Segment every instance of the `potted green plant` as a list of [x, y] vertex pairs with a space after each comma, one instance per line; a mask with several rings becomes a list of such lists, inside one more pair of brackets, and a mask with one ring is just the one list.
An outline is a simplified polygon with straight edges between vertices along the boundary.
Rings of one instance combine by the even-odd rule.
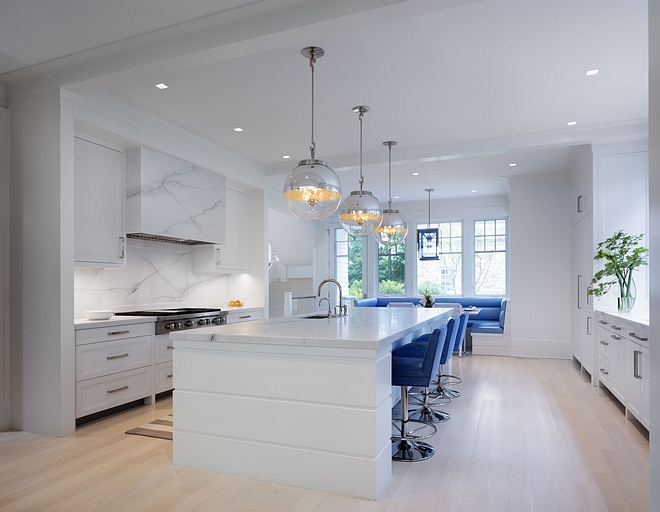
[[621, 230], [612, 236], [597, 245], [595, 260], [604, 260], [603, 268], [596, 272], [592, 281], [593, 286], [588, 290], [589, 295], [601, 296], [608, 292], [612, 285], [616, 283], [619, 287], [618, 310], [624, 312], [629, 312], [634, 304], [636, 296], [636, 290], [633, 277], [633, 271], [643, 265], [647, 265], [648, 249], [639, 244], [644, 235], [629, 235]]
[[433, 295], [437, 287], [431, 283], [427, 281], [420, 286], [419, 291], [420, 295], [422, 295], [421, 304], [422, 306], [430, 308], [433, 307], [434, 300]]

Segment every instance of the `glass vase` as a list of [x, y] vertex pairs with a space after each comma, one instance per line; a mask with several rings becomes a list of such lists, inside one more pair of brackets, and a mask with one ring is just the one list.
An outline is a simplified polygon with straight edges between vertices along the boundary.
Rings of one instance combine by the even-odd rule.
[[617, 303], [618, 311], [627, 313], [631, 311], [635, 303], [636, 297], [636, 287], [634, 279], [631, 278], [631, 282], [627, 292], [620, 287], [620, 295], [617, 299]]

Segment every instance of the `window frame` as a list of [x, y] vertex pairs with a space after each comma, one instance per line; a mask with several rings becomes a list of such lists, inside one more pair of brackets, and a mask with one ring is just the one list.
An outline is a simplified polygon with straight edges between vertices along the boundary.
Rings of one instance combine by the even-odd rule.
[[[509, 221], [508, 216], [481, 217], [472, 219], [472, 281], [471, 286], [474, 297], [508, 297], [509, 291]], [[478, 294], [477, 289], [476, 260], [477, 254], [485, 254], [488, 253], [505, 253], [504, 268], [505, 275], [504, 278], [504, 292], [496, 294]], [[505, 247], [503, 250], [494, 250], [490, 251], [482, 250], [478, 251], [476, 241], [477, 237], [476, 230], [476, 224], [479, 222], [492, 222], [503, 221], [505, 225], [504, 243]], [[495, 247], [497, 247], [497, 242], [496, 237], [498, 236], [496, 231], [494, 235], [489, 235], [495, 237]], [[485, 236], [490, 236], [485, 234], [485, 225], [484, 228], [484, 248], [486, 244]], [[494, 225], [497, 229], [497, 224]]]

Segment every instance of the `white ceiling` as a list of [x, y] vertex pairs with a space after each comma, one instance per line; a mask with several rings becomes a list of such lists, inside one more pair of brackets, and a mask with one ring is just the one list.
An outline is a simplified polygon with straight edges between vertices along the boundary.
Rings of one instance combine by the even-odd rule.
[[[6, 84], [9, 96], [27, 80], [58, 83], [82, 94], [100, 90], [185, 127], [265, 167], [276, 188], [300, 158], [307, 158], [310, 135], [310, 71], [299, 49], [310, 44], [321, 46], [327, 54], [316, 65], [316, 154], [339, 172], [345, 194], [357, 187], [358, 121], [351, 108], [358, 104], [372, 107], [364, 119], [365, 187], [385, 203], [387, 199], [387, 150], [382, 141], [397, 140], [393, 153], [394, 194], [406, 201], [427, 198], [423, 188], [434, 187], [436, 198], [499, 194], [505, 191], [504, 175], [561, 171], [574, 144], [616, 141], [645, 131], [648, 106], [647, 0], [324, 0], [209, 1], [205, 0], [98, 1], [86, 0], [1, 0], [0, 13], [0, 83]], [[154, 86], [162, 81], [170, 87], [161, 91]], [[589, 69], [599, 69], [597, 76], [586, 77]]]

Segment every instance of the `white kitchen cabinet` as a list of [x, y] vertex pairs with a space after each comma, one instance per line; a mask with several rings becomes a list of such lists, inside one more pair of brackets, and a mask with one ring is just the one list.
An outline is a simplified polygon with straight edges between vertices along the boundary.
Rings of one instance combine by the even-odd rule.
[[598, 339], [600, 360], [601, 364], [599, 368], [600, 380], [612, 393], [619, 401], [624, 402], [626, 389], [625, 372], [626, 340], [619, 325], [613, 324], [603, 318], [599, 318], [598, 323]]
[[650, 404], [649, 401], [649, 352], [648, 348], [628, 339], [626, 343], [626, 400], [625, 402], [627, 414], [633, 416], [643, 424], [647, 429], [650, 428], [649, 413]]
[[226, 188], [226, 221], [225, 240], [224, 244], [193, 246], [193, 273], [228, 273], [247, 272], [247, 224], [246, 220], [247, 212], [247, 206], [246, 195], [242, 192]]
[[247, 311], [237, 310], [230, 310], [227, 316], [227, 324], [231, 324], [250, 321], [259, 320], [263, 318], [263, 309], [252, 309]]
[[80, 266], [108, 268], [125, 268], [125, 257], [124, 190], [125, 184], [124, 155], [122, 151], [91, 140], [75, 136], [74, 141], [74, 257], [75, 265]]
[[650, 405], [648, 326], [623, 315], [598, 311], [597, 314], [598, 320], [599, 360], [599, 379], [625, 407], [626, 418], [636, 418], [645, 428], [650, 429]]
[[139, 399], [152, 399], [154, 386], [154, 365], [153, 322], [141, 323], [110, 323], [103, 326], [76, 325], [76, 419]]
[[572, 229], [572, 293], [571, 301], [572, 305], [572, 321], [573, 355], [589, 373], [593, 375], [594, 359], [596, 352], [593, 342], [593, 327], [592, 323], [593, 305], [593, 297], [588, 293], [593, 275], [593, 265], [592, 214], [588, 212]]
[[587, 214], [592, 211], [593, 203], [593, 172], [591, 166], [587, 166], [579, 175], [575, 183], [572, 188], [572, 219], [574, 225]]

